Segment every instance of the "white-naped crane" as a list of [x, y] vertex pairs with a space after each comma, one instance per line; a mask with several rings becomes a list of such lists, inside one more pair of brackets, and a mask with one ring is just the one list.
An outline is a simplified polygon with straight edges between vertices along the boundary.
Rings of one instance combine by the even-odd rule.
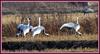
[[17, 34], [16, 35], [18, 36], [24, 34], [22, 35], [26, 36], [27, 32], [28, 34], [32, 26], [30, 24], [30, 18], [27, 18], [28, 23], [26, 24], [22, 23], [17, 26]]
[[60, 28], [60, 30], [65, 27], [66, 28], [70, 30], [76, 31], [75, 32], [75, 34], [77, 34], [81, 35], [81, 32], [77, 31], [80, 29], [80, 25], [78, 21], [78, 16], [77, 19], [77, 23], [70, 22], [68, 23], [63, 24]]
[[33, 37], [38, 34], [40, 34], [42, 31], [45, 35], [49, 35], [49, 34], [45, 32], [45, 27], [41, 26], [41, 17], [39, 17], [39, 22], [38, 26], [33, 27], [32, 30], [32, 35]]

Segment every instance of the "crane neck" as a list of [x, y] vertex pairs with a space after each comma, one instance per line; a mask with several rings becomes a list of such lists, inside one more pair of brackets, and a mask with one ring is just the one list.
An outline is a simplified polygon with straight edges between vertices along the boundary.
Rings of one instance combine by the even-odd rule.
[[41, 20], [40, 22], [41, 18], [39, 16], [39, 23], [38, 25], [40, 28], [41, 24]]
[[79, 24], [78, 20], [78, 16], [77, 19], [77, 24]]
[[29, 18], [27, 19], [28, 23], [27, 25], [29, 26], [30, 24], [30, 19]]
[[29, 26], [30, 26], [30, 23], [26, 24]]

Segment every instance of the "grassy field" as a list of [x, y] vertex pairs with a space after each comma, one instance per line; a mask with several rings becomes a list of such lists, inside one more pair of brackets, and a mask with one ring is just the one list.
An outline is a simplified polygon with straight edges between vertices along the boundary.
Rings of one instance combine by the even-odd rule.
[[[79, 31], [84, 34], [84, 33], [87, 34], [97, 34], [98, 33], [97, 29], [98, 31], [98, 19], [96, 15], [98, 14], [94, 13], [91, 13], [86, 16], [82, 13], [78, 13], [64, 14], [60, 14], [54, 13], [56, 14], [31, 14], [27, 15], [26, 13], [25, 17], [29, 16], [33, 17], [31, 19], [31, 24], [33, 27], [37, 25], [38, 25], [38, 17], [41, 17], [42, 18], [41, 22], [42, 26], [44, 26], [46, 30], [46, 32], [52, 34], [50, 35], [54, 34], [58, 35], [63, 33], [66, 32], [68, 34], [72, 33], [66, 29], [64, 30], [63, 28], [62, 32], [59, 30], [62, 25], [63, 24], [68, 22], [72, 22], [76, 23], [76, 17], [79, 17], [79, 23], [81, 27]], [[3, 31], [3, 36], [10, 36], [8, 35], [13, 36], [16, 34], [16, 28], [18, 24], [19, 24], [21, 20], [21, 16], [17, 16], [16, 18], [16, 15], [3, 15], [2, 22], [3, 29], [2, 27]]]
[[34, 37], [30, 36], [32, 35], [28, 35], [25, 37], [20, 36], [22, 37], [9, 36], [11, 37], [2, 37], [2, 41], [5, 42], [14, 42], [18, 41], [18, 42], [22, 41], [20, 42], [24, 41], [28, 42], [28, 41], [32, 42], [39, 41], [67, 41], [71, 40], [75, 41], [86, 40], [88, 41], [93, 40], [98, 40], [98, 35], [94, 34], [93, 35], [89, 34], [83, 34], [82, 36], [74, 35], [58, 35], [60, 36], [56, 35], [51, 35], [47, 36], [43, 35], [39, 34], [41, 35], [38, 35]]
[[[32, 16], [31, 21], [31, 25], [34, 26], [38, 25], [38, 17], [40, 16], [42, 18], [41, 22], [44, 27], [46, 28], [46, 32], [50, 34], [49, 36], [45, 36], [44, 34], [37, 35], [33, 38], [30, 32], [28, 35], [27, 33], [26, 37], [20, 36], [21, 37], [16, 37], [16, 26], [20, 23], [21, 17], [22, 16], [10, 15], [3, 15], [2, 18], [2, 37], [3, 47], [3, 51], [20, 51], [18, 52], [23, 51], [27, 51], [25, 52], [30, 51], [35, 52], [39, 51], [46, 52], [64, 52], [68, 51], [69, 52], [84, 51], [97, 52], [98, 46], [98, 19], [96, 15], [96, 13], [89, 13], [89, 14], [85, 16], [85, 15], [82, 14], [84, 13], [77, 13], [61, 14], [56, 13], [54, 14], [28, 14], [28, 15], [26, 14], [25, 16]], [[81, 26], [81, 29], [79, 30], [82, 34], [81, 36], [75, 35], [68, 30], [64, 28], [62, 31], [59, 30], [60, 26], [65, 23], [70, 22], [76, 22], [76, 17], [79, 17], [79, 22]], [[71, 44], [73, 45], [69, 46], [67, 45]], [[30, 50], [29, 47], [32, 47]], [[16, 46], [13, 48], [11, 47]], [[25, 47], [27, 46], [28, 48]], [[38, 45], [39, 43], [39, 47]], [[50, 47], [51, 45], [51, 49]], [[47, 47], [44, 47], [45, 46]], [[54, 46], [56, 47], [53, 47]]]
[[[98, 52], [98, 19], [98, 14], [97, 16], [98, 10], [98, 3], [96, 2], [90, 3], [92, 2], [3, 2], [2, 5], [2, 14], [3, 14], [1, 19], [2, 23], [2, 51], [5, 52]], [[23, 36], [16, 37], [17, 28], [16, 30], [17, 25], [21, 23], [22, 18], [24, 19], [28, 17], [31, 17], [31, 24], [33, 27], [38, 25], [38, 17], [41, 17], [41, 25], [45, 27], [46, 31], [46, 33], [48, 33], [51, 35], [47, 36], [43, 35], [45, 34], [41, 34], [37, 35], [33, 38], [31, 32], [26, 35], [25, 37]], [[79, 31], [83, 34], [81, 36], [73, 34], [73, 32], [68, 30], [69, 29], [63, 28], [60, 32], [60, 26], [61, 28], [62, 24], [70, 22], [76, 23], [77, 17], [79, 17], [79, 23], [81, 27]], [[83, 9], [86, 7], [88, 7], [94, 10], [94, 12], [88, 13], [85, 15], [84, 16]], [[26, 21], [23, 23], [27, 23], [27, 21]]]

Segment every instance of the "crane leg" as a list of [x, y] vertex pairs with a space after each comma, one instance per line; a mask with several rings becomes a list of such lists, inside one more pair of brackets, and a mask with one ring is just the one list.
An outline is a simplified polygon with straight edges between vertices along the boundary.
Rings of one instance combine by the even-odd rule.
[[21, 31], [17, 31], [16, 37], [17, 35], [18, 37], [21, 33]]
[[49, 34], [45, 32], [45, 29], [43, 30], [44, 34], [48, 36]]
[[81, 37], [81, 33], [78, 31], [74, 34], [76, 35], [80, 35]]
[[33, 39], [34, 38], [36, 34], [33, 33], [32, 37], [33, 35]]

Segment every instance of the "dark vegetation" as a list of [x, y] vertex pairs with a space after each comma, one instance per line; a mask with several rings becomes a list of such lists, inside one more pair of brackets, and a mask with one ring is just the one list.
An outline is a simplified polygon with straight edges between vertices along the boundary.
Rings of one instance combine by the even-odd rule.
[[66, 49], [64, 48], [69, 49], [77, 49], [78, 47], [87, 48], [98, 48], [98, 41], [94, 40], [90, 41], [84, 41], [86, 40], [82, 41], [43, 41], [39, 42], [41, 41], [31, 42], [3, 42], [3, 47], [2, 45], [3, 50], [13, 50], [11, 51], [20, 50], [35, 50], [42, 51], [46, 49], [56, 48], [57, 49]]

